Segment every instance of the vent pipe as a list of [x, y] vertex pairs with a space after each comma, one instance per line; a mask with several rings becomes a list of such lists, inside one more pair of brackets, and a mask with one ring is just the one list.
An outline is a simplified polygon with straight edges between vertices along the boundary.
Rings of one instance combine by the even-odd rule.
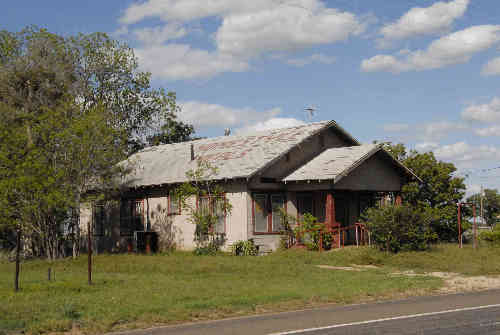
[[195, 145], [191, 144], [190, 149], [191, 161], [194, 161], [195, 159], [194, 146]]
[[230, 136], [231, 132], [231, 129], [229, 128], [225, 128], [224, 132], [224, 136]]

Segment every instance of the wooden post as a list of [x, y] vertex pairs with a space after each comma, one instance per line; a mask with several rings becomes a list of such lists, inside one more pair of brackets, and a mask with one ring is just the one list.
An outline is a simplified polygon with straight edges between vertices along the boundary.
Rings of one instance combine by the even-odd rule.
[[15, 266], [15, 282], [14, 284], [15, 292], [19, 291], [19, 283], [20, 263], [20, 254], [21, 234], [21, 230], [18, 226], [17, 232], [16, 247]]
[[458, 203], [458, 232], [459, 248], [462, 248], [461, 223], [461, 203]]
[[88, 284], [91, 285], [92, 285], [92, 249], [91, 230], [91, 226], [90, 219], [87, 223], [88, 244]]
[[358, 226], [359, 225], [355, 224], [355, 231], [356, 243], [357, 247], [359, 247], [359, 243], [358, 230]]
[[474, 237], [473, 246], [475, 250], [477, 247], [477, 231], [476, 214], [476, 207], [474, 203], [473, 206], [473, 239]]
[[328, 192], [327, 194], [325, 207], [326, 211], [325, 215], [325, 219], [327, 227], [330, 229], [334, 226], [335, 222], [335, 201], [332, 192]]

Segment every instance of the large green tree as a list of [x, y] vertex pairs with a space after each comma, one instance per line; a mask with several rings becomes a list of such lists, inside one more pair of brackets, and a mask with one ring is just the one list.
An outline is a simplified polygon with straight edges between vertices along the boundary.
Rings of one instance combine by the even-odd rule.
[[398, 159], [422, 179], [423, 183], [414, 181], [407, 184], [403, 187], [402, 192], [403, 201], [409, 203], [418, 208], [427, 209], [431, 209], [439, 219], [433, 223], [433, 228], [439, 236], [439, 239], [449, 241], [457, 238], [457, 203], [463, 199], [466, 187], [464, 183], [464, 178], [455, 175], [456, 167], [451, 163], [437, 160], [433, 152], [420, 153], [414, 150], [408, 152], [403, 144], [398, 144], [386, 143], [385, 147], [394, 157]]
[[[0, 31], [0, 224], [8, 225], [20, 234], [27, 233], [49, 259], [60, 256], [62, 235], [61, 223], [67, 222], [72, 209], [79, 207], [80, 195], [90, 190], [98, 197], [113, 189], [120, 175], [127, 172], [124, 166], [116, 164], [133, 152], [153, 143], [158, 144], [189, 139], [193, 131], [192, 127], [177, 120], [179, 109], [175, 101], [175, 94], [150, 88], [150, 73], [140, 71], [132, 49], [100, 33], [70, 37], [62, 37], [34, 27], [29, 27], [18, 33]], [[75, 230], [70, 230], [70, 236], [76, 242]]]

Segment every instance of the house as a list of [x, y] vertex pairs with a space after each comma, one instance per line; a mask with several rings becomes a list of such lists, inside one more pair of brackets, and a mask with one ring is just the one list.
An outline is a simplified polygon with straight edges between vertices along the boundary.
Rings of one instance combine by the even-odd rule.
[[[282, 208], [290, 215], [299, 216], [309, 212], [328, 225], [350, 226], [356, 223], [362, 211], [379, 199], [386, 199], [388, 194], [396, 200], [402, 186], [410, 180], [419, 178], [377, 144], [361, 144], [333, 120], [294, 127], [270, 130], [250, 134], [218, 137], [148, 148], [133, 155], [128, 159], [136, 164], [134, 171], [123, 182], [127, 186], [120, 199], [119, 205], [91, 204], [82, 205], [80, 222], [83, 228], [92, 220], [95, 245], [98, 251], [111, 251], [126, 250], [133, 239], [135, 231], [157, 231], [161, 239], [168, 240], [182, 250], [195, 248], [193, 240], [195, 227], [171, 192], [179, 184], [187, 181], [186, 171], [196, 169], [197, 160], [204, 159], [217, 168], [217, 174], [210, 177], [225, 189], [225, 199], [232, 205], [232, 211], [222, 216], [216, 230], [226, 236], [226, 247], [235, 241], [252, 239], [263, 248], [273, 250], [278, 248], [282, 221], [277, 209]], [[208, 199], [189, 199], [195, 204], [202, 203]], [[350, 233], [347, 241], [352, 241], [353, 237]]]

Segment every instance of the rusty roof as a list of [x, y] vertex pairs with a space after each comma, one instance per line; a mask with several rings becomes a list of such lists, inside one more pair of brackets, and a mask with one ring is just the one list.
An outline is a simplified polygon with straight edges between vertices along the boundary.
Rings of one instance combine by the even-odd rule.
[[[217, 168], [217, 174], [210, 178], [215, 180], [241, 178], [248, 178], [261, 170], [299, 144], [315, 134], [327, 128], [333, 127], [356, 144], [359, 143], [333, 121], [323, 121], [294, 127], [277, 129], [242, 135], [224, 136], [174, 144], [162, 145], [148, 148], [133, 155], [127, 161], [134, 162], [135, 168], [124, 182], [129, 186], [135, 187], [187, 182], [186, 172], [195, 169], [197, 165], [196, 160], [201, 159], [208, 161], [211, 165]], [[191, 144], [194, 150], [195, 160], [191, 160]]]

